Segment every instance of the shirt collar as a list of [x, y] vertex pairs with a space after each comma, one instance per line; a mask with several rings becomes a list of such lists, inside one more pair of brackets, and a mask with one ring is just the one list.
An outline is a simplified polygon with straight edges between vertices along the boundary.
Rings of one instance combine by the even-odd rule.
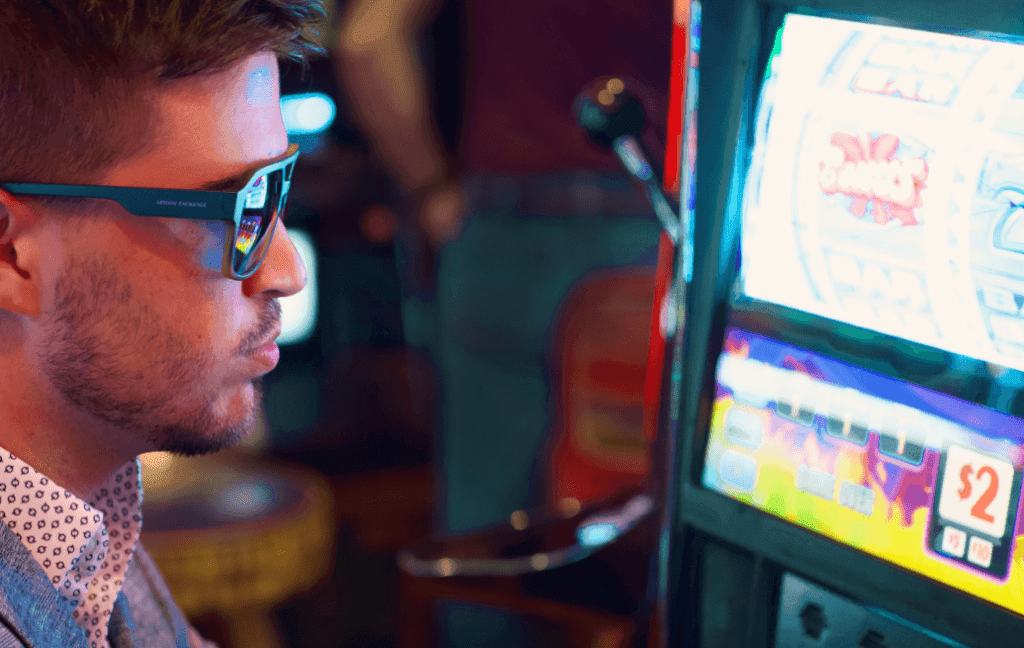
[[[98, 574], [109, 552], [108, 566], [118, 565], [117, 571], [122, 575], [133, 553], [141, 523], [142, 485], [138, 458], [128, 461], [111, 474], [96, 491], [83, 500], [4, 449], [0, 448], [0, 520], [15, 533], [61, 594], [76, 606], [86, 597], [89, 579]], [[73, 567], [78, 580], [72, 576]]]

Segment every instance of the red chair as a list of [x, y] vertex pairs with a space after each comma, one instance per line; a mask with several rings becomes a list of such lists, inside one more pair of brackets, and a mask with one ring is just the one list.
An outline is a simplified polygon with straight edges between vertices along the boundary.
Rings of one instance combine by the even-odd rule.
[[580, 280], [563, 303], [556, 325], [553, 352], [553, 390], [556, 406], [548, 480], [550, 504], [555, 510], [566, 511], [610, 496], [624, 488], [641, 484], [650, 470], [652, 433], [645, 430], [645, 388], [655, 295], [655, 271], [650, 265], [595, 270]]

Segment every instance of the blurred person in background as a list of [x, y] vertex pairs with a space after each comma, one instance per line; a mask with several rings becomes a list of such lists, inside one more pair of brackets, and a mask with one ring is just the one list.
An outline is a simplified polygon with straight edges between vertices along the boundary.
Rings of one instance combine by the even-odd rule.
[[[455, 4], [461, 26], [458, 69], [446, 69], [443, 55], [433, 61], [439, 75], [462, 74], [457, 136], [446, 145], [437, 123], [452, 116], [439, 114], [431, 101], [430, 60], [424, 60], [424, 34], [445, 6], [442, 0], [351, 0], [344, 4], [338, 36], [338, 72], [356, 120], [408, 199], [412, 216], [398, 244], [404, 258], [403, 317], [408, 344], [428, 348], [439, 373], [441, 392], [439, 432], [440, 515], [442, 531], [459, 531], [508, 520], [513, 511], [542, 504], [545, 437], [551, 426], [549, 375], [546, 356], [557, 311], [574, 282], [594, 268], [654, 262], [659, 229], [645, 196], [631, 184], [614, 155], [589, 143], [572, 114], [577, 93], [599, 76], [620, 75], [643, 104], [654, 134], [663, 136], [669, 80], [672, 3], [619, 0], [547, 0], [523, 3], [469, 2]], [[662, 145], [648, 133], [648, 148], [659, 151]], [[435, 54], [449, 44], [436, 42]]]
[[251, 433], [260, 401], [259, 378], [276, 365], [281, 298], [299, 292], [306, 283], [306, 273], [282, 223], [288, 185], [283, 176], [298, 153], [289, 144], [280, 111], [278, 56], [300, 61], [323, 50], [312, 43], [312, 23], [322, 12], [319, 0], [46, 0], [9, 0], [0, 5], [0, 265], [0, 581], [0, 645], [75, 648], [208, 645], [185, 620], [158, 569], [138, 540], [142, 523], [139, 454], [159, 450], [189, 457], [231, 447]]

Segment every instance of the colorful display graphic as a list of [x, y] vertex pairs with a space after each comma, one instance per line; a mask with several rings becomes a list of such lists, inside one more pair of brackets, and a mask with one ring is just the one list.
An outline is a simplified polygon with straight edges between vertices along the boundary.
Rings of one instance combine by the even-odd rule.
[[1024, 468], [1024, 420], [732, 327], [716, 371], [717, 388], [703, 479], [704, 485], [764, 511], [1018, 613], [1024, 613], [1024, 518], [1021, 514], [1021, 479]]
[[820, 164], [819, 187], [826, 194], [844, 194], [852, 199], [849, 211], [857, 218], [863, 218], [868, 204], [874, 204], [870, 212], [876, 225], [886, 225], [893, 220], [898, 220], [903, 226], [918, 225], [913, 209], [922, 205], [920, 192], [928, 175], [927, 163], [921, 156], [903, 160], [893, 158], [899, 146], [899, 138], [891, 134], [885, 134], [873, 139], [866, 132], [855, 136], [838, 132], [831, 135], [832, 146], [828, 148]]
[[759, 102], [754, 151], [744, 194], [742, 292], [750, 296], [1018, 370], [1024, 365], [1024, 46], [913, 30], [800, 15], [788, 15], [780, 31]]
[[256, 240], [262, 220], [262, 215], [254, 215], [252, 216], [243, 216], [240, 224], [236, 242], [236, 250], [242, 254], [248, 254], [251, 250]]

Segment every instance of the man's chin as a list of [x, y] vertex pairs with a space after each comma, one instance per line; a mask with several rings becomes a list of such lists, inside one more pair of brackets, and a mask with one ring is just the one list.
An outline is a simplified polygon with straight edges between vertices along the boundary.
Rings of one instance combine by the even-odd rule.
[[180, 457], [192, 457], [210, 454], [236, 446], [252, 433], [253, 425], [244, 426], [234, 426], [213, 431], [208, 430], [204, 431], [192, 429], [168, 429], [164, 431], [161, 441], [156, 444], [156, 450], [164, 451]]
[[169, 452], [177, 456], [188, 457], [206, 455], [237, 446], [253, 433], [257, 425], [262, 394], [261, 383], [257, 380], [249, 383], [244, 387], [241, 394], [236, 395], [227, 406], [217, 407], [211, 404], [203, 413], [187, 423], [176, 425], [169, 425], [153, 437], [157, 450]]

